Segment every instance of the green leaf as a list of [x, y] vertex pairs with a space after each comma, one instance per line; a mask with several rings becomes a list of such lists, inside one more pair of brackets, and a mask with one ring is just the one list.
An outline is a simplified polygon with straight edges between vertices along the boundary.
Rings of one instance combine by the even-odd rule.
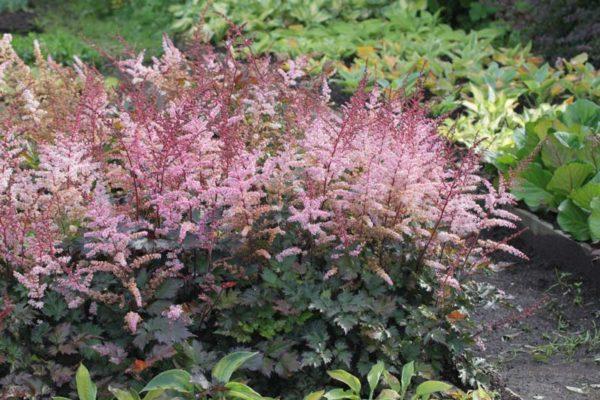
[[557, 221], [562, 230], [570, 234], [577, 240], [582, 241], [590, 240], [590, 230], [587, 221], [588, 217], [585, 212], [575, 205], [571, 200], [567, 199], [561, 203], [558, 209], [559, 213], [558, 214]]
[[563, 165], [556, 169], [547, 187], [548, 190], [558, 192], [567, 195], [571, 193], [575, 189], [581, 187], [588, 177], [592, 175], [595, 171], [594, 167], [590, 164], [574, 162], [566, 165]]
[[590, 232], [591, 238], [594, 241], [600, 241], [600, 197], [596, 197], [590, 201], [591, 214], [588, 220], [588, 224]]
[[242, 351], [238, 352], [235, 352], [225, 356], [215, 365], [212, 371], [212, 376], [217, 380], [222, 383], [227, 383], [230, 379], [232, 374], [239, 368], [248, 360], [257, 355], [259, 353], [253, 352]]
[[225, 386], [228, 390], [227, 394], [229, 398], [230, 397], [246, 400], [260, 400], [267, 399], [258, 393], [248, 386], [242, 383], [238, 382], [228, 382]]
[[600, 106], [589, 100], [583, 99], [579, 99], [567, 107], [565, 112], [562, 117], [565, 122], [570, 125], [576, 124], [594, 127], [600, 122]]
[[54, 400], [71, 400], [68, 398], [59, 396], [55, 396], [51, 398]]
[[163, 389], [154, 389], [156, 390], [152, 390], [147, 393], [143, 400], [154, 400], [159, 398], [160, 397], [161, 397], [165, 390]]
[[117, 388], [114, 388], [109, 386], [109, 391], [115, 396], [117, 400], [136, 400], [136, 397], [133, 396], [131, 392]]
[[585, 210], [589, 211], [591, 210], [590, 203], [594, 197], [600, 197], [600, 183], [590, 182], [580, 188], [574, 190], [569, 197], [575, 204]]
[[329, 400], [342, 400], [346, 399], [351, 400], [360, 400], [360, 397], [351, 391], [346, 390], [338, 388], [329, 391], [325, 393], [324, 397]]
[[306, 396], [305, 396], [303, 400], [320, 400], [323, 396], [325, 392], [324, 390], [319, 390], [321, 391], [316, 391], [311, 393]]
[[447, 391], [451, 389], [452, 385], [439, 381], [427, 381], [420, 384], [417, 388], [415, 394], [421, 398], [425, 398], [431, 394], [436, 393], [442, 393]]
[[88, 369], [81, 363], [76, 373], [76, 382], [77, 392], [80, 400], [96, 400], [97, 390], [96, 385], [92, 381]]
[[389, 387], [393, 390], [397, 392], [401, 392], [402, 388], [399, 380], [393, 375], [386, 370], [384, 372], [384, 380]]
[[576, 150], [581, 150], [584, 146], [583, 138], [578, 134], [574, 132], [558, 131], [554, 133], [554, 137], [563, 145], [571, 149]]
[[342, 382], [346, 384], [355, 394], [360, 395], [361, 388], [361, 384], [359, 379], [355, 376], [343, 370], [334, 370], [332, 371], [327, 371], [327, 374], [334, 379]]
[[372, 399], [377, 386], [381, 378], [381, 376], [385, 368], [384, 363], [380, 361], [373, 365], [367, 376], [367, 380], [370, 388], [370, 392], [369, 399]]
[[385, 389], [380, 392], [380, 393], [377, 398], [377, 400], [393, 400], [402, 399], [401, 395], [397, 392], [393, 390], [389, 389]]
[[161, 373], [154, 377], [140, 392], [144, 392], [158, 389], [167, 390], [173, 390], [185, 393], [189, 393], [193, 390], [193, 386], [190, 381], [192, 376], [186, 371], [179, 369], [173, 369]]
[[403, 366], [401, 378], [401, 392], [402, 396], [404, 396], [409, 388], [410, 384], [415, 372], [414, 365], [414, 361], [411, 361]]

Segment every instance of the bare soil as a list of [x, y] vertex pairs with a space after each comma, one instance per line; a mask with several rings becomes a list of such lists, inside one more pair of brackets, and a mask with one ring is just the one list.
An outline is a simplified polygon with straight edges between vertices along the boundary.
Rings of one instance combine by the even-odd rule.
[[0, 32], [5, 33], [25, 33], [31, 31], [35, 29], [35, 17], [34, 13], [27, 11], [18, 11], [12, 13], [6, 12], [0, 13]]
[[[600, 295], [595, 288], [588, 286], [576, 276], [565, 276], [563, 271], [557, 271], [554, 266], [531, 261], [510, 263], [497, 273], [476, 276], [479, 282], [491, 285], [504, 292], [503, 298], [496, 302], [480, 307], [475, 317], [480, 326], [487, 327], [481, 335], [484, 347], [479, 353], [490, 363], [498, 382], [526, 400], [570, 400], [585, 399], [600, 400]], [[502, 400], [516, 399], [507, 391], [502, 391]], [[532, 260], [541, 259], [533, 255]]]

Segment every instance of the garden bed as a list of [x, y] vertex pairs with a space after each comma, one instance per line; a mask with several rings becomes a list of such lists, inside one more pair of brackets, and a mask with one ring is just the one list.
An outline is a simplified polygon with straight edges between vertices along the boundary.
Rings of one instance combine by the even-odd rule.
[[576, 274], [583, 278], [591, 285], [600, 288], [600, 267], [597, 260], [598, 256], [598, 250], [594, 249], [588, 244], [575, 241], [548, 222], [544, 221], [534, 214], [523, 209], [515, 208], [513, 212], [521, 217], [521, 226], [528, 229], [520, 236], [527, 247], [531, 249], [530, 257], [549, 268], [559, 268], [563, 271]]
[[571, 275], [551, 270], [557, 265], [533, 258], [537, 261], [511, 263], [498, 273], [487, 276], [476, 277], [480, 284], [491, 285], [504, 292], [503, 298], [494, 304], [483, 305], [477, 312], [476, 320], [486, 328], [481, 335], [484, 346], [480, 353], [495, 369], [499, 386], [512, 388], [518, 397], [510, 397], [508, 391], [502, 392], [502, 399], [520, 398], [529, 400], [600, 399], [600, 333], [596, 324], [599, 320], [600, 301], [598, 295], [598, 287]]

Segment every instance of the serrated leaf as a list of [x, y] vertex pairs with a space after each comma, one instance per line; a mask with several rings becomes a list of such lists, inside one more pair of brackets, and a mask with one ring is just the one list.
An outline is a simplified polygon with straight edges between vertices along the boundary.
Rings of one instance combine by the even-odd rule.
[[355, 376], [343, 370], [334, 370], [332, 371], [327, 371], [327, 374], [332, 378], [341, 382], [345, 383], [355, 394], [360, 395], [361, 388], [361, 384], [359, 379]]
[[558, 192], [567, 195], [571, 193], [575, 189], [581, 187], [588, 177], [590, 177], [595, 172], [595, 168], [592, 165], [583, 163], [574, 162], [569, 164], [563, 165], [556, 169], [547, 187], [548, 190]]
[[81, 363], [76, 373], [76, 382], [77, 392], [80, 400], [95, 400], [97, 395], [97, 389], [96, 385], [92, 381], [88, 369]]
[[212, 376], [221, 383], [226, 383], [230, 381], [231, 375], [247, 361], [258, 354], [257, 352], [240, 351], [227, 355], [220, 360], [214, 367], [212, 371]]
[[570, 234], [577, 240], [582, 241], [590, 240], [590, 232], [587, 219], [589, 218], [584, 211], [583, 211], [570, 200], [568, 199], [561, 203], [558, 209], [559, 212], [557, 217], [557, 221], [561, 229]]
[[191, 383], [191, 376], [187, 371], [179, 369], [173, 369], [161, 373], [154, 377], [140, 392], [145, 392], [159, 389], [162, 390], [174, 390], [179, 392], [188, 393], [193, 390], [193, 386]]

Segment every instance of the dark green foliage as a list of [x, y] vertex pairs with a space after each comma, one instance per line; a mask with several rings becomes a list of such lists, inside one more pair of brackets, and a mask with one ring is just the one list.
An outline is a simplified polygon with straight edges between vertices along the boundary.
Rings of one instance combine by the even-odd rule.
[[582, 52], [588, 53], [593, 64], [600, 65], [600, 2], [593, 0], [513, 0], [491, 1], [487, 0], [487, 4], [492, 4], [499, 9], [498, 15], [506, 20], [521, 32], [525, 39], [532, 40], [535, 49], [553, 60], [559, 57], [570, 58]]

